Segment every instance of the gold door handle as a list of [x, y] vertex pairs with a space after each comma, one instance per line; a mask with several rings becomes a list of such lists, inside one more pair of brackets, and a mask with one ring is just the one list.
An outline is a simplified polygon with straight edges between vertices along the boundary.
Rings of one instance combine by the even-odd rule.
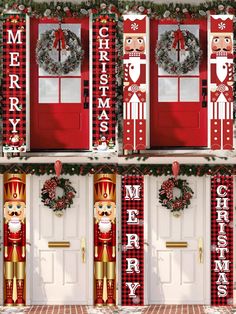
[[202, 238], [199, 238], [198, 245], [199, 259], [199, 263], [203, 263], [203, 242]]
[[86, 261], [86, 241], [84, 237], [82, 237], [81, 240], [81, 247], [82, 259], [82, 263], [85, 263]]

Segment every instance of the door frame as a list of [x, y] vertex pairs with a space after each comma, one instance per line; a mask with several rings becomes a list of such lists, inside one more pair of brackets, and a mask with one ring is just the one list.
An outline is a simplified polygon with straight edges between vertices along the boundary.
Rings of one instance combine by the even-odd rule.
[[[33, 249], [31, 249], [31, 245], [33, 240], [33, 217], [30, 212], [33, 211], [33, 199], [34, 195], [33, 190], [33, 175], [26, 175], [26, 208], [29, 210], [26, 210], [26, 221], [27, 225], [26, 230], [26, 240], [27, 244], [26, 255], [26, 305], [34, 305], [32, 295], [33, 289]], [[93, 227], [93, 193], [87, 193], [85, 208], [87, 216], [87, 227], [86, 238], [87, 248], [86, 253], [87, 273], [88, 271], [87, 278], [88, 285], [87, 288], [87, 300], [86, 305], [93, 305], [94, 302], [93, 299], [94, 282], [93, 277]], [[86, 191], [93, 191], [93, 175], [81, 176], [83, 178], [87, 188]], [[43, 177], [39, 176], [38, 179]]]
[[[211, 228], [211, 176], [203, 176], [203, 182], [204, 186], [203, 193], [205, 207], [203, 212], [205, 213], [204, 217], [205, 221], [204, 240], [204, 261], [205, 259], [204, 268], [204, 305], [210, 305], [211, 299], [211, 244], [210, 240]], [[145, 236], [145, 241], [150, 245], [150, 236], [151, 230], [147, 228], [150, 224], [151, 214], [151, 197], [150, 188], [151, 186], [157, 178], [153, 176], [149, 177], [145, 176], [144, 185], [144, 218]], [[145, 247], [144, 280], [145, 286], [144, 299], [145, 305], [149, 305], [150, 280], [148, 268], [151, 263], [151, 255], [148, 253], [151, 247], [146, 245]], [[195, 177], [197, 181], [200, 177]], [[185, 304], [189, 304], [186, 301]]]
[[[30, 17], [26, 14], [26, 152], [31, 152], [30, 139], [30, 119], [30, 92], [31, 94], [30, 85], [30, 50], [31, 46], [30, 41]], [[92, 98], [93, 94], [92, 81], [93, 77], [92, 60], [92, 17], [90, 14], [89, 19], [89, 34], [88, 38], [89, 44], [88, 43], [89, 49], [89, 54], [88, 58], [89, 66], [89, 110], [88, 116], [89, 122], [89, 130], [88, 128], [89, 133], [88, 137], [89, 145], [89, 151], [92, 151], [92, 142], [93, 134], [92, 129], [93, 121], [92, 116], [93, 118], [93, 103]], [[70, 154], [65, 149], [64, 154]], [[55, 154], [60, 151], [61, 150], [56, 150]], [[80, 150], [83, 151], [88, 151], [86, 150]]]
[[[0, 232], [0, 269], [3, 271], [0, 271], [0, 283], [1, 281], [0, 288], [0, 304], [1, 306], [4, 302], [4, 289], [3, 272], [4, 274], [3, 265], [3, 260], [4, 256], [3, 255], [4, 249], [3, 240], [4, 242], [3, 235], [3, 207], [4, 203], [3, 196], [3, 192], [0, 201], [1, 210], [0, 213], [0, 225], [1, 223]], [[3, 191], [3, 174], [0, 174], [0, 191]]]

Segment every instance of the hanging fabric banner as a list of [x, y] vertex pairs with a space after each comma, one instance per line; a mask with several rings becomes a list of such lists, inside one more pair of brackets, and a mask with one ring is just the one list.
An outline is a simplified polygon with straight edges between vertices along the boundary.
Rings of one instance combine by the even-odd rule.
[[95, 300], [95, 305], [100, 306], [106, 305], [111, 306], [116, 304], [116, 174], [96, 174], [94, 177], [94, 262], [95, 290], [94, 294]]
[[122, 289], [121, 287], [122, 295], [122, 306], [143, 305], [144, 303], [144, 200], [143, 196], [144, 190], [144, 180], [143, 176], [137, 175], [127, 175], [122, 177]]
[[26, 152], [26, 26], [25, 17], [17, 15], [10, 15], [3, 20], [3, 41], [2, 45], [3, 63], [3, 73], [1, 93], [2, 94], [3, 124], [3, 153], [12, 152]]
[[7, 174], [4, 175], [4, 287], [4, 305], [11, 306], [16, 305], [18, 306], [25, 305], [25, 272], [26, 250], [26, 224], [25, 220], [26, 200], [26, 178], [25, 174]]
[[95, 151], [111, 152], [116, 150], [116, 141], [115, 137], [116, 133], [116, 114], [115, 110], [116, 96], [116, 67], [117, 62], [116, 39], [116, 24], [115, 15], [93, 15], [93, 21], [92, 32], [93, 36], [92, 40], [92, 44], [93, 90], [93, 137], [92, 143], [94, 152]]
[[211, 182], [211, 304], [217, 306], [233, 305], [233, 176], [224, 176], [220, 175], [212, 177]]
[[209, 82], [209, 97], [210, 101], [209, 105], [209, 109], [211, 149], [217, 150], [215, 149], [233, 150], [233, 84], [234, 80], [233, 73], [233, 16], [229, 15], [210, 15], [209, 42], [209, 66], [210, 70], [209, 73], [210, 77]]
[[146, 125], [147, 99], [147, 35], [147, 23], [148, 19], [146, 15], [123, 15], [124, 30], [123, 39], [124, 54], [123, 59], [124, 67], [123, 100], [124, 98], [123, 109], [123, 116], [124, 120], [123, 127], [123, 149], [128, 150], [141, 150], [146, 149]]

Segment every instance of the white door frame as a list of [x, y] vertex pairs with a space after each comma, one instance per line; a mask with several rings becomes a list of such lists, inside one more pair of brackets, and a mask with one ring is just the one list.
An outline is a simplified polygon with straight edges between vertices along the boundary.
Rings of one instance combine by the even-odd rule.
[[[204, 183], [205, 187], [204, 189], [205, 195], [202, 196], [205, 198], [204, 204], [205, 204], [205, 216], [204, 245], [205, 245], [204, 252], [204, 258], [205, 262], [204, 269], [204, 280], [205, 278], [204, 287], [204, 304], [209, 305], [210, 303], [211, 293], [210, 289], [211, 285], [211, 267], [210, 269], [211, 261], [211, 241], [210, 243], [211, 228], [211, 178], [208, 176], [204, 176]], [[151, 208], [150, 203], [151, 202], [150, 195], [150, 177], [146, 176], [145, 175], [144, 186], [144, 233], [145, 241], [148, 245], [151, 238], [150, 235], [150, 230], [148, 230], [149, 223], [151, 218], [150, 212]], [[144, 301], [145, 305], [149, 305], [149, 285], [150, 287], [149, 278], [149, 273], [148, 269], [151, 261], [150, 260], [151, 257], [149, 253], [149, 246], [145, 244], [144, 271], [144, 282], [145, 286], [144, 297]]]
[[[86, 256], [87, 268], [88, 272], [87, 277], [88, 286], [87, 295], [87, 305], [93, 305], [93, 288], [94, 283], [93, 272], [93, 218], [93, 175], [86, 175], [86, 190], [87, 194], [85, 208], [87, 215], [87, 232], [86, 237], [87, 241]], [[27, 175], [26, 178], [26, 224], [27, 222], [26, 229], [27, 252], [26, 259], [26, 304], [31, 305], [33, 301], [32, 299], [33, 275], [32, 277], [33, 267], [33, 259], [31, 247], [31, 242], [33, 238], [33, 226], [31, 214], [31, 210], [33, 210], [33, 196], [34, 196], [32, 175]]]

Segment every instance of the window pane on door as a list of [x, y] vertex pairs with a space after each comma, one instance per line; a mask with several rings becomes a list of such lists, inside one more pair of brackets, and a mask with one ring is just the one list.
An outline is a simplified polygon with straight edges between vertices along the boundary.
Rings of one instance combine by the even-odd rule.
[[58, 95], [59, 83], [59, 79], [57, 78], [39, 78], [39, 103], [58, 103], [59, 101]]
[[80, 103], [81, 101], [81, 79], [79, 78], [61, 78], [61, 102], [64, 103]]
[[159, 78], [158, 81], [158, 101], [163, 102], [174, 101], [178, 101], [178, 78]]
[[180, 101], [198, 102], [199, 100], [199, 78], [180, 78]]

